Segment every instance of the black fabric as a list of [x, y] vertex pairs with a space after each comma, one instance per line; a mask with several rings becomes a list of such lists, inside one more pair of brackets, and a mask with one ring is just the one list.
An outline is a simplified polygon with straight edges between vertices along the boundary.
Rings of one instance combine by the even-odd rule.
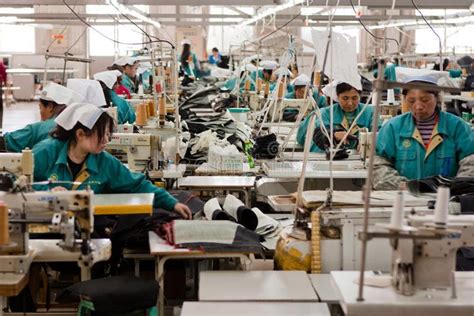
[[237, 222], [242, 225], [246, 228], [252, 231], [253, 231], [257, 228], [258, 224], [258, 219], [255, 213], [250, 209], [245, 206], [240, 206], [237, 210]]
[[461, 214], [474, 214], [474, 206], [473, 208], [474, 202], [474, 193], [470, 193], [472, 194], [465, 194], [457, 196], [452, 200], [459, 202], [461, 206]]
[[216, 210], [212, 213], [212, 217], [211, 220], [226, 220], [234, 222], [237, 222], [237, 220], [232, 216], [224, 210]]
[[[331, 146], [329, 141], [323, 132], [322, 128], [316, 128], [313, 135], [313, 141], [320, 149], [325, 150]], [[346, 139], [350, 143], [346, 144], [343, 144], [340, 148], [344, 150], [351, 148], [357, 148], [358, 142], [358, 138], [353, 135], [348, 135]], [[343, 126], [339, 125], [335, 125], [333, 129], [333, 133], [340, 132], [346, 132], [346, 130]], [[329, 132], [331, 126], [325, 126], [326, 130]], [[337, 144], [338, 142], [334, 137], [333, 144]]]
[[255, 143], [252, 150], [252, 156], [257, 159], [271, 159], [275, 158], [278, 153], [279, 147], [279, 143], [278, 143], [276, 135], [274, 133], [263, 136], [255, 138]]
[[466, 79], [463, 91], [473, 91], [474, 89], [474, 75], [468, 75]]
[[82, 297], [93, 302], [95, 310], [97, 315], [117, 315], [117, 313], [123, 313], [141, 310], [145, 310], [156, 305], [159, 288], [158, 283], [154, 280], [148, 280], [134, 277], [122, 276], [118, 276], [109, 278], [90, 280], [74, 284], [63, 291], [59, 297], [66, 297], [70, 295]]
[[6, 152], [6, 145], [5, 140], [3, 136], [4, 135], [0, 135], [0, 152]]
[[470, 193], [474, 193], [474, 177], [451, 177], [437, 176], [427, 177], [427, 178], [412, 180], [408, 181], [408, 187], [409, 191], [415, 194], [422, 193], [436, 193], [439, 186], [446, 186], [450, 188], [450, 195], [453, 196], [461, 195]]
[[76, 163], [71, 160], [68, 155], [67, 159], [68, 165], [70, 169], [72, 174], [72, 178], [75, 179], [76, 179], [76, 177], [79, 173], [81, 170], [85, 160], [79, 164]]
[[474, 271], [474, 247], [464, 247], [459, 249], [457, 253], [456, 264], [456, 271]]

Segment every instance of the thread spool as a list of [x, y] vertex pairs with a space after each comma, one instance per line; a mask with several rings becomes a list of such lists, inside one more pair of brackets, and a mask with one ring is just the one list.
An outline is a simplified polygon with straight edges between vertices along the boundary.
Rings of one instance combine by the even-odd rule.
[[404, 210], [404, 196], [403, 191], [399, 190], [396, 195], [395, 198], [391, 215], [390, 223], [390, 227], [394, 229], [402, 229]]
[[33, 155], [32, 150], [28, 149], [24, 149], [23, 151], [22, 149], [22, 158], [21, 163], [22, 169], [22, 173], [27, 176], [31, 176], [33, 173], [33, 163], [34, 163], [33, 159]]
[[439, 186], [441, 187], [438, 187], [436, 203], [434, 214], [434, 224], [437, 226], [446, 226], [448, 217], [448, 207], [450, 194], [450, 190], [449, 188], [444, 186]]
[[270, 86], [269, 82], [266, 82], [265, 85], [264, 93], [264, 97], [267, 98], [269, 94], [270, 90]]
[[148, 108], [149, 116], [152, 117], [156, 117], [156, 113], [155, 106], [153, 100], [150, 100], [148, 103]]
[[245, 91], [249, 91], [250, 89], [250, 80], [247, 79], [245, 82], [244, 89]]
[[280, 82], [278, 88], [278, 98], [281, 99], [282, 99], [285, 93], [285, 86], [283, 82]]
[[9, 245], [10, 243], [9, 229], [8, 214], [8, 208], [6, 204], [2, 201], [0, 201], [0, 245]]
[[387, 100], [388, 104], [394, 105], [395, 101], [394, 89], [388, 89], [387, 92]]
[[259, 77], [257, 80], [257, 94], [259, 94], [262, 89], [262, 81]]
[[147, 111], [145, 103], [140, 103], [142, 104], [138, 104], [136, 111], [136, 124], [140, 126], [142, 126], [146, 125], [147, 121]]
[[319, 72], [315, 72], [313, 86], [315, 87], [319, 87], [320, 82], [321, 78], [321, 73]]
[[159, 99], [159, 122], [160, 126], [163, 126], [164, 124], [166, 112], [166, 105], [164, 96], [161, 96]]

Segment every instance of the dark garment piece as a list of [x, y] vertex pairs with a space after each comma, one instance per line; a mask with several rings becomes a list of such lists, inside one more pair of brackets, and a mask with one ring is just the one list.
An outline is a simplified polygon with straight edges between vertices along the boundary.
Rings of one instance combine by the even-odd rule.
[[461, 207], [461, 214], [474, 214], [474, 206], [473, 208], [474, 202], [474, 193], [470, 193], [472, 194], [465, 194], [457, 196], [455, 196], [452, 200], [456, 202], [459, 202]]
[[422, 193], [436, 193], [439, 186], [446, 186], [450, 188], [450, 195], [454, 196], [471, 193], [474, 193], [474, 177], [453, 177], [435, 176], [425, 178], [408, 181], [408, 188], [410, 192], [415, 194]]
[[[6, 152], [6, 146], [4, 137], [1, 134], [0, 136], [0, 152]], [[1, 93], [0, 95], [1, 97]]]
[[456, 264], [456, 271], [474, 271], [474, 247], [464, 247], [459, 249], [457, 253]]
[[71, 178], [76, 179], [76, 177], [79, 173], [81, 170], [85, 160], [82, 162], [78, 164], [72, 161], [68, 155], [67, 159], [68, 165], [71, 171], [73, 177]]
[[276, 135], [274, 133], [263, 136], [255, 138], [255, 143], [252, 150], [252, 156], [257, 159], [271, 159], [275, 158], [278, 153], [279, 147], [279, 143], [278, 143]]
[[91, 280], [74, 284], [63, 291], [60, 296], [64, 297], [69, 295], [80, 296], [93, 302], [96, 313], [96, 315], [117, 315], [120, 313], [124, 313], [141, 310], [145, 310], [156, 305], [159, 287], [158, 283], [154, 280], [147, 280], [134, 277], [120, 276], [108, 278]]
[[[322, 128], [316, 128], [313, 135], [313, 141], [320, 149], [325, 150], [330, 147], [330, 143], [328, 139], [323, 132]], [[349, 144], [341, 146], [341, 149], [345, 150], [349, 148], [357, 148], [358, 142], [358, 138], [353, 135], [348, 135], [346, 139], [348, 140]], [[346, 129], [340, 125], [335, 125], [333, 129], [334, 134], [341, 131], [346, 133]], [[325, 126], [325, 127], [329, 134], [330, 126]], [[334, 145], [338, 143], [338, 142], [334, 137], [333, 142]]]

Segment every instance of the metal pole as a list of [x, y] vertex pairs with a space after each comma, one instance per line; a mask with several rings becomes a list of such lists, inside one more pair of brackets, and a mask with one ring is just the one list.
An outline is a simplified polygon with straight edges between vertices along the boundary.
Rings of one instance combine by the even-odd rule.
[[362, 239], [361, 260], [359, 284], [357, 301], [364, 301], [363, 296], [364, 276], [366, 264], [368, 222], [369, 218], [370, 196], [372, 186], [371, 181], [373, 177], [373, 171], [376, 142], [376, 136], [378, 124], [378, 120], [382, 89], [381, 82], [382, 84], [385, 65], [385, 59], [380, 59], [378, 69], [379, 69], [378, 78], [375, 82], [375, 107], [373, 115], [372, 145], [370, 149], [370, 157], [368, 169], [368, 175], [366, 181], [364, 195], [364, 207], [363, 230]]

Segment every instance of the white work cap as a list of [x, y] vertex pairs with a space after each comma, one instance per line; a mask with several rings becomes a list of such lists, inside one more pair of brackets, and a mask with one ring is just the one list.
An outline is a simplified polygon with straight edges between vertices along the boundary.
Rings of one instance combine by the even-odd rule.
[[438, 85], [437, 80], [438, 82], [438, 77], [435, 75], [426, 74], [426, 75], [417, 76], [413, 76], [405, 78], [404, 83], [417, 82], [422, 82], [431, 84], [436, 85]]
[[96, 80], [102, 81], [109, 89], [112, 89], [114, 85], [117, 81], [117, 78], [123, 74], [120, 71], [116, 70], [113, 70], [109, 71], [105, 71], [94, 74], [93, 78]]
[[274, 61], [270, 60], [265, 60], [260, 63], [260, 65], [261, 67], [266, 70], [274, 70], [278, 65], [278, 63]]
[[310, 85], [311, 83], [311, 81], [309, 77], [305, 74], [301, 74], [295, 78], [293, 82], [293, 85], [296, 86], [303, 86]]
[[397, 81], [406, 83], [416, 81], [420, 81], [429, 83], [434, 84], [448, 86], [453, 86], [451, 81], [449, 77], [449, 73], [445, 71], [438, 71], [430, 69], [419, 69], [403, 67], [395, 67], [396, 77]]
[[77, 102], [81, 102], [85, 99], [82, 96], [73, 90], [60, 85], [53, 82], [49, 82], [43, 89], [41, 92], [40, 98], [44, 100], [54, 102], [59, 105], [69, 105]]
[[329, 97], [335, 101], [336, 102], [338, 102], [337, 94], [336, 89], [337, 85], [342, 82], [341, 81], [335, 80], [333, 80], [331, 85], [331, 83], [328, 84], [324, 87], [322, 89], [323, 94]]
[[191, 45], [191, 41], [188, 39], [184, 39], [181, 41], [181, 45], [182, 45], [186, 44]]
[[278, 68], [275, 72], [275, 74], [278, 76], [282, 75], [280, 76], [287, 76], [292, 77], [292, 74], [288, 68], [284, 67], [282, 67]]
[[95, 124], [102, 113], [106, 113], [105, 110], [98, 107], [92, 104], [88, 103], [74, 103], [67, 107], [55, 120], [56, 124], [67, 130], [71, 130], [79, 122], [87, 128], [92, 129]]
[[134, 65], [137, 61], [138, 60], [134, 57], [126, 56], [119, 58], [113, 62], [114, 65], [123, 66], [121, 67], [128, 65]]
[[67, 82], [67, 87], [73, 90], [83, 96], [84, 102], [92, 104], [99, 107], [108, 105], [107, 104], [102, 87], [99, 82], [95, 80], [85, 79], [69, 79]]

